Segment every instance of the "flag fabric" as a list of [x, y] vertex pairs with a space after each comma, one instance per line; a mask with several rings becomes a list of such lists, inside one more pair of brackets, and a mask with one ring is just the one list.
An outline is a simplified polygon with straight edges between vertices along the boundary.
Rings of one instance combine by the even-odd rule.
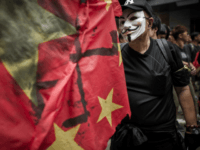
[[108, 140], [114, 133], [116, 127], [126, 115], [130, 113], [128, 98], [122, 61], [115, 20], [115, 16], [121, 16], [121, 8], [117, 0], [32, 0], [28, 1], [24, 0], [2, 0], [0, 4], [0, 66], [1, 70], [0, 77], [0, 139], [1, 137], [0, 146], [2, 150], [14, 149], [18, 150], [63, 150], [67, 149], [76, 150], [102, 150], [106, 148]]

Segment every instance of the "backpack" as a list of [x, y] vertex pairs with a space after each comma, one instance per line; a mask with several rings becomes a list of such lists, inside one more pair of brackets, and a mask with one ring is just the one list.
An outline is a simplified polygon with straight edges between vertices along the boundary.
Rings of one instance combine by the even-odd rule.
[[[172, 54], [171, 54], [169, 46], [166, 40], [167, 39], [156, 39], [156, 43], [157, 42], [160, 49], [165, 59], [172, 68], [173, 65], [173, 61], [174, 63], [172, 56]], [[121, 51], [122, 51], [125, 46], [126, 45], [129, 43], [120, 43]]]
[[173, 58], [171, 53], [170, 48], [168, 44], [166, 39], [156, 39], [156, 43], [157, 42], [160, 49], [165, 59], [169, 64], [171, 67], [171, 69], [174, 63]]

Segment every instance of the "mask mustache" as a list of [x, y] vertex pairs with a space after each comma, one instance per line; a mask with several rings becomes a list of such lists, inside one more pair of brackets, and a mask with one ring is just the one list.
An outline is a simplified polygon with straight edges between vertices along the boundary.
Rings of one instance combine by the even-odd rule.
[[125, 29], [122, 30], [122, 34], [128, 33], [127, 34], [131, 32], [131, 33], [139, 28], [139, 26], [138, 26], [134, 29], [129, 29], [131, 28]]

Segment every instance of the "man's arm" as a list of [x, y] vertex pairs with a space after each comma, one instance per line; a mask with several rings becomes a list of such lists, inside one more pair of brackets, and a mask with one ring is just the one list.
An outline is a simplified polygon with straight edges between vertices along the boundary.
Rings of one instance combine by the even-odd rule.
[[189, 87], [190, 86], [186, 86], [182, 87], [175, 87], [175, 91], [176, 90], [179, 101], [180, 104], [183, 111], [186, 122], [186, 125], [197, 125], [197, 120], [196, 116], [194, 103], [192, 97]]
[[191, 74], [193, 76], [195, 76], [197, 73], [196, 68], [190, 61], [190, 65], [192, 69]]
[[196, 68], [190, 61], [190, 64], [186, 63], [188, 62], [182, 61], [184, 65], [185, 65], [191, 69], [191, 75], [194, 76], [197, 74]]

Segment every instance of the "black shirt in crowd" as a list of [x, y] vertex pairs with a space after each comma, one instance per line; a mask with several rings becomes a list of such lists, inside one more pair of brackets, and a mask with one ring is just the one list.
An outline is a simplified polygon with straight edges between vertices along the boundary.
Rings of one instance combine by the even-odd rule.
[[187, 86], [189, 82], [187, 77], [185, 77], [185, 70], [183, 70], [176, 72], [178, 70], [183, 67], [183, 66], [180, 54], [175, 50], [172, 47], [170, 43], [169, 44], [173, 59], [174, 60], [173, 65], [169, 65], [169, 64], [165, 59], [155, 40], [150, 39], [150, 46], [148, 50], [143, 54], [141, 54], [129, 47], [128, 42], [122, 50], [122, 54], [125, 73], [128, 95], [132, 114], [130, 122], [144, 130], [149, 131], [170, 131], [174, 130], [175, 123], [176, 117], [176, 111], [172, 91], [172, 85], [179, 87]]
[[189, 45], [184, 45], [184, 48], [183, 49], [178, 46], [175, 44], [174, 45], [175, 49], [179, 51], [181, 55], [183, 61], [187, 62], [189, 62], [187, 63], [192, 62], [194, 53], [190, 45], [188, 44]]

